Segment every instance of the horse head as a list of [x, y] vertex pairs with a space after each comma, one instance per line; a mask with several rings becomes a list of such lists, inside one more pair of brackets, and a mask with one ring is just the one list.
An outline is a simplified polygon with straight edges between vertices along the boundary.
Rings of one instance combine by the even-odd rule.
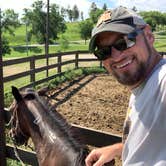
[[31, 100], [35, 99], [35, 95], [32, 91], [32, 93], [23, 94], [22, 95], [16, 87], [12, 86], [12, 93], [15, 99], [9, 109], [12, 113], [11, 121], [11, 125], [12, 129], [11, 129], [10, 133], [14, 141], [17, 145], [21, 145], [26, 144], [30, 136], [29, 131], [29, 127], [26, 122], [27, 122], [27, 119], [25, 114], [29, 113], [29, 117], [30, 115], [33, 119], [33, 117], [30, 113], [28, 109], [26, 103], [25, 105], [26, 100]]

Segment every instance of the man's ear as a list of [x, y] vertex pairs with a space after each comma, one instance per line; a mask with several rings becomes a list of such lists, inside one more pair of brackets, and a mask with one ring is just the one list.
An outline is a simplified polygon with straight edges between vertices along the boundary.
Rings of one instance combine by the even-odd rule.
[[147, 24], [144, 29], [144, 33], [147, 40], [150, 45], [153, 46], [155, 40], [154, 35], [152, 32], [151, 27]]

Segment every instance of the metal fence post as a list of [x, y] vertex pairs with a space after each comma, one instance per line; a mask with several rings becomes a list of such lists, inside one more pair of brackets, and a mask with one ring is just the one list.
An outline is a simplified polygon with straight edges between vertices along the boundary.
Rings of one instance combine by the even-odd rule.
[[5, 120], [4, 103], [4, 94], [3, 77], [3, 70], [2, 53], [2, 40], [1, 35], [2, 37], [1, 22], [1, 8], [0, 11], [0, 165], [5, 166], [6, 166], [6, 148], [5, 141], [6, 143], [5, 134]]

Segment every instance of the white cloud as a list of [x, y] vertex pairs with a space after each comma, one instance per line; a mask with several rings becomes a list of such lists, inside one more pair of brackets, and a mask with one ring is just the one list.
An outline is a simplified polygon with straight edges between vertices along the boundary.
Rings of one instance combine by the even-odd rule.
[[[30, 8], [31, 6], [36, 0], [4, 0], [6, 1], [0, 0], [0, 8], [3, 10], [7, 9], [11, 8], [9, 9], [14, 9], [15, 11], [16, 12], [21, 14], [23, 13], [23, 9], [26, 8]], [[66, 8], [70, 5], [70, 9], [71, 8], [76, 4], [79, 10], [79, 11], [83, 11], [85, 19], [86, 17], [87, 19], [89, 10], [91, 4], [92, 3], [87, 0], [50, 0], [50, 4], [55, 3], [62, 7], [62, 6]], [[48, 2], [46, 1], [48, 0], [43, 0], [44, 3]]]
[[[166, 12], [166, 0], [105, 0], [101, 1], [97, 0], [93, 0], [93, 2], [95, 2], [97, 4], [100, 2], [106, 3], [109, 8], [115, 7], [120, 5], [125, 6], [131, 8], [134, 6], [139, 10], [156, 10]], [[36, 0], [4, 0], [6, 1], [0, 0], [0, 8], [3, 10], [10, 8], [15, 10], [15, 12], [22, 14], [24, 8], [30, 8], [31, 6]], [[55, 3], [66, 8], [67, 8], [69, 4], [71, 8], [76, 4], [80, 11], [83, 11], [84, 15], [84, 18], [87, 18], [92, 1], [92, 0], [50, 0], [50, 3]], [[43, 0], [43, 2], [47, 3], [47, 0]]]
[[119, 5], [125, 6], [131, 8], [134, 6], [139, 10], [141, 11], [145, 10], [143, 11], [157, 10], [162, 12], [166, 12], [166, 1], [164, 0], [139, 0], [140, 1], [136, 0], [117, 0], [115, 1], [116, 5], [117, 6], [121, 6]]
[[13, 9], [17, 12], [19, 13], [22, 12], [23, 9], [25, 8], [29, 8], [34, 1], [35, 0], [4, 0], [6, 1], [0, 0], [0, 6], [2, 10], [9, 9]]

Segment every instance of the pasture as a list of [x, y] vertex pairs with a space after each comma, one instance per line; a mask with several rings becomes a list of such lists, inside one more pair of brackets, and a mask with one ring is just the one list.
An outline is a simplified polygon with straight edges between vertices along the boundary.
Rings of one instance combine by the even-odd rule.
[[[28, 43], [28, 52], [27, 54], [26, 39], [26, 29], [25, 25], [22, 25], [22, 26], [15, 30], [15, 34], [16, 35], [12, 36], [7, 33], [4, 34], [4, 35], [8, 40], [11, 47], [11, 54], [7, 54], [3, 57], [4, 59], [17, 58], [31, 56], [36, 55], [34, 56], [40, 55], [45, 53], [45, 50], [44, 45], [38, 44], [37, 43], [35, 38], [33, 35], [31, 42]], [[49, 53], [63, 52], [81, 50], [88, 50], [88, 46], [89, 40], [85, 45], [85, 41], [82, 39], [81, 39], [79, 31], [79, 22], [74, 22], [72, 23], [67, 23], [67, 29], [65, 33], [61, 34], [58, 35], [59, 40], [58, 38], [53, 44], [49, 46]], [[159, 32], [154, 32], [156, 40], [155, 45], [156, 49], [159, 51], [161, 51], [166, 52], [166, 33], [162, 31], [161, 33]], [[64, 49], [63, 50], [60, 46], [60, 40], [63, 35], [67, 40], [68, 40], [69, 44], [68, 48]], [[31, 28], [32, 27], [28, 27], [30, 31]]]

